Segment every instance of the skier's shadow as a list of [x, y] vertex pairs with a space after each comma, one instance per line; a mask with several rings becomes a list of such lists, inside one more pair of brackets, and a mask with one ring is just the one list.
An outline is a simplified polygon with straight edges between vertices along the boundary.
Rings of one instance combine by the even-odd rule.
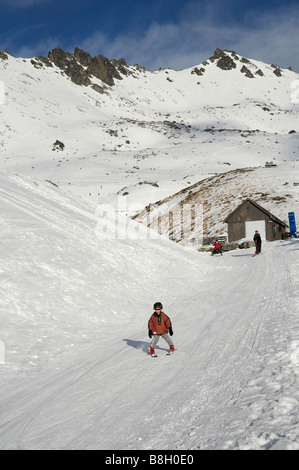
[[149, 354], [149, 343], [144, 341], [137, 341], [129, 339], [123, 339], [127, 344], [127, 345], [136, 349], [141, 350], [145, 353]]
[[253, 257], [253, 254], [233, 254], [232, 257]]
[[[148, 342], [131, 340], [132, 339], [123, 339], [123, 341], [126, 341], [127, 345], [136, 349], [141, 350], [145, 353], [148, 354], [149, 354], [149, 348], [150, 344]], [[165, 351], [168, 351], [168, 349], [161, 347], [157, 346], [157, 350], [158, 349]]]

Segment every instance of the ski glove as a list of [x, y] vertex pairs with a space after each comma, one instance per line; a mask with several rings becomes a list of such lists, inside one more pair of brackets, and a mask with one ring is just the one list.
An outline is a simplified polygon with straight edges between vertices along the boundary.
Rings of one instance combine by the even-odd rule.
[[149, 330], [148, 334], [150, 339], [151, 337], [152, 339], [152, 330]]
[[171, 326], [169, 329], [169, 332], [170, 336], [173, 336], [173, 331]]

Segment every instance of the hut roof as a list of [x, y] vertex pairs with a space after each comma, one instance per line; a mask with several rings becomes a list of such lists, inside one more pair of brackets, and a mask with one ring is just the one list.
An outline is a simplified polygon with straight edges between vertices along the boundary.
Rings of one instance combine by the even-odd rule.
[[251, 204], [261, 211], [266, 215], [272, 220], [280, 225], [285, 226], [283, 227], [288, 227], [288, 225], [284, 222], [279, 219], [271, 213], [261, 206], [252, 200], [248, 198], [242, 202], [234, 211], [227, 216], [224, 222], [227, 223], [228, 223], [229, 219], [238, 211], [241, 206], [249, 202]]

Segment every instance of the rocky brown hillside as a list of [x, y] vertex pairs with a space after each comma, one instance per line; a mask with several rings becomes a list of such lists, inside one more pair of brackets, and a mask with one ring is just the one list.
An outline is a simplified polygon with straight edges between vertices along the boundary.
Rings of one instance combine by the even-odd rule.
[[[116, 79], [121, 80], [123, 75], [127, 76], [130, 72], [124, 59], [116, 60], [110, 60], [104, 56], [100, 55], [93, 57], [87, 52], [76, 47], [73, 54], [66, 52], [60, 48], [56, 48], [49, 52], [48, 57], [44, 57], [40, 56], [32, 60], [32, 64], [36, 67], [43, 67], [44, 65], [49, 67], [56, 66], [76, 84], [85, 86], [92, 85], [92, 78], [94, 77], [100, 79], [105, 85], [113, 86]], [[103, 93], [104, 89], [99, 86], [94, 86], [95, 90]]]
[[227, 228], [224, 220], [242, 201], [248, 198], [252, 199], [279, 218], [288, 224], [288, 211], [299, 202], [298, 184], [295, 171], [293, 175], [288, 174], [288, 170], [273, 166], [274, 167], [238, 169], [207, 178], [175, 194], [147, 207], [133, 218], [141, 221], [151, 228], [179, 243], [186, 244], [194, 243], [199, 244], [203, 236], [217, 236], [226, 235]]

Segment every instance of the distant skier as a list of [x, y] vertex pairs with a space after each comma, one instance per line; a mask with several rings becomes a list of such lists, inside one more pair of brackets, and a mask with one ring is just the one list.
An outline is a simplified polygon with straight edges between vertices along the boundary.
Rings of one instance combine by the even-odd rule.
[[172, 341], [169, 336], [173, 336], [172, 323], [170, 319], [162, 310], [163, 306], [160, 302], [156, 302], [153, 307], [155, 311], [151, 316], [148, 323], [149, 337], [153, 340], [151, 341], [150, 354], [154, 357], [156, 357], [155, 348], [158, 343], [161, 336], [166, 341], [170, 348], [169, 355], [174, 351], [174, 346]]
[[256, 255], [261, 253], [262, 240], [260, 234], [258, 230], [256, 230], [253, 239], [255, 243], [256, 249], [256, 250], [253, 256], [257, 256]]
[[222, 246], [220, 242], [219, 242], [217, 238], [213, 245], [214, 247], [213, 252], [212, 250], [212, 255], [216, 254], [220, 253], [219, 254], [223, 255], [222, 250]]

